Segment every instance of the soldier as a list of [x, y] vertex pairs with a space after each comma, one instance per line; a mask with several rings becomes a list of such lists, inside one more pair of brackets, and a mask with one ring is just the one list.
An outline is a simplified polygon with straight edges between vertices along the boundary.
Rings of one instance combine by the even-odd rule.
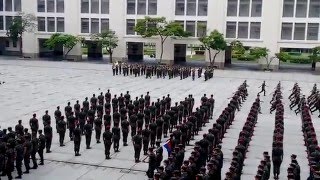
[[195, 68], [193, 68], [192, 71], [192, 79], [194, 82], [195, 78]]
[[67, 127], [69, 130], [69, 136], [71, 141], [73, 141], [73, 135], [75, 127], [76, 122], [76, 118], [74, 117], [74, 113], [72, 112], [70, 112], [69, 116], [67, 118]]
[[52, 128], [49, 124], [45, 126], [44, 129], [45, 142], [46, 148], [46, 153], [51, 153], [51, 149], [50, 151], [51, 147], [52, 139], [53, 135]]
[[102, 121], [101, 117], [97, 117], [94, 122], [95, 127], [96, 137], [97, 144], [101, 143], [100, 142], [101, 133], [102, 127]]
[[150, 142], [151, 147], [154, 147], [156, 140], [157, 128], [157, 124], [155, 122], [151, 122], [153, 123], [149, 124], [149, 128], [151, 132], [150, 137], [150, 138], [151, 144]]
[[110, 103], [111, 99], [111, 94], [109, 89], [108, 89], [106, 94], [105, 92], [105, 97], [106, 103]]
[[157, 141], [156, 144], [157, 147], [156, 152], [156, 167], [159, 167], [161, 164], [163, 157], [163, 149], [161, 145], [160, 146], [161, 141]]
[[110, 126], [106, 126], [105, 131], [103, 134], [103, 138], [105, 149], [105, 159], [110, 159], [110, 150], [112, 143], [112, 139], [113, 135], [111, 131], [110, 133]]
[[92, 130], [92, 126], [90, 122], [88, 120], [86, 124], [84, 127], [84, 132], [86, 140], [86, 149], [91, 149], [90, 145], [91, 143]]
[[51, 117], [52, 116], [48, 115], [48, 110], [46, 110], [45, 112], [45, 116], [44, 114], [42, 118], [43, 122], [43, 125], [46, 126], [47, 124], [51, 124]]
[[81, 138], [82, 132], [80, 128], [80, 126], [78, 123], [74, 131], [74, 139], [73, 137], [74, 141], [74, 148], [75, 156], [81, 156], [81, 154], [79, 153], [81, 142]]
[[117, 95], [114, 95], [114, 98], [112, 100], [112, 104], [113, 112], [117, 112], [118, 110], [118, 100]]
[[5, 166], [5, 172], [8, 178], [8, 180], [12, 180], [13, 179], [12, 174], [12, 173], [14, 170], [14, 166], [15, 152], [14, 150], [15, 146], [15, 142], [13, 139], [9, 141], [8, 142], [6, 154], [6, 158], [7, 160]]
[[154, 154], [153, 149], [151, 146], [149, 149], [149, 161], [148, 165], [149, 165], [148, 169], [146, 173], [148, 177], [149, 178], [153, 178], [154, 174], [154, 170], [156, 169], [156, 155]]
[[157, 140], [160, 140], [160, 142], [162, 138], [163, 124], [164, 123], [162, 118], [160, 117], [158, 117], [156, 121], [157, 127], [157, 131], [156, 129], [157, 133], [156, 131], [157, 136]]
[[126, 120], [128, 119], [126, 119], [122, 121], [121, 124], [121, 128], [123, 136], [123, 146], [128, 146], [127, 142], [127, 138], [129, 133], [129, 129], [130, 123]]
[[17, 179], [21, 179], [22, 177], [22, 163], [24, 156], [24, 152], [23, 141], [21, 139], [17, 139], [17, 144], [15, 148], [16, 156], [16, 168], [18, 176], [14, 178]]
[[44, 135], [42, 134], [42, 130], [38, 130], [39, 134], [39, 139], [38, 143], [39, 141], [38, 149], [38, 153], [40, 158], [40, 162], [39, 165], [44, 165], [44, 158], [43, 153], [46, 146], [46, 139]]
[[31, 141], [32, 145], [31, 156], [33, 164], [32, 170], [33, 169], [37, 169], [38, 165], [37, 166], [36, 155], [37, 154], [39, 147], [39, 141], [37, 137], [33, 137]]
[[137, 127], [136, 128], [137, 124], [137, 115], [133, 114], [129, 117], [129, 118], [131, 129], [131, 136], [134, 137], [132, 136], [136, 135], [136, 131]]
[[264, 97], [266, 92], [265, 88], [267, 87], [265, 81], [263, 81], [262, 85], [258, 87], [260, 88], [261, 86], [261, 91], [257, 94], [260, 94], [262, 91], [264, 93]]
[[30, 141], [31, 141], [31, 136], [25, 136], [24, 149], [24, 163], [26, 171], [25, 170], [24, 174], [28, 174], [30, 169], [30, 158], [32, 147], [32, 145]]
[[112, 129], [113, 138], [112, 136], [113, 142], [114, 153], [115, 152], [120, 152], [119, 149], [119, 142], [121, 137], [119, 125], [117, 122], [113, 128]]
[[23, 136], [24, 133], [23, 132], [24, 128], [22, 124], [22, 120], [19, 120], [17, 125], [15, 127], [15, 131], [17, 134], [18, 135]]
[[37, 114], [33, 114], [33, 118], [31, 118], [29, 122], [32, 133], [32, 137], [36, 137], [37, 136], [37, 132], [39, 128], [38, 118], [37, 120], [36, 115]]
[[137, 135], [133, 136], [132, 140], [134, 147], [135, 154], [134, 155], [136, 164], [137, 163], [141, 162], [140, 161], [139, 158], [140, 160], [140, 154], [142, 147], [142, 140], [143, 142], [141, 135], [141, 130], [139, 130]]
[[70, 102], [68, 102], [66, 107], [65, 108], [65, 116], [67, 119], [69, 115], [70, 115], [72, 111], [72, 106], [71, 108]]
[[76, 104], [74, 104], [74, 112], [76, 119], [78, 119], [81, 107], [79, 103], [79, 99], [78, 101], [77, 99]]
[[81, 131], [81, 134], [85, 133], [84, 132], [84, 127], [86, 120], [86, 113], [85, 113], [83, 108], [81, 108], [81, 111], [79, 113], [78, 118]]
[[124, 95], [126, 108], [128, 108], [128, 105], [131, 99], [131, 97], [129, 93], [129, 91], [126, 91], [128, 92]]
[[58, 127], [57, 128], [58, 122], [60, 120], [61, 116], [62, 115], [60, 110], [60, 106], [57, 106], [57, 110], [55, 110], [54, 114], [56, 122], [56, 131]]
[[87, 115], [88, 112], [90, 108], [90, 104], [88, 100], [88, 97], [86, 97], [82, 104], [83, 105], [83, 109], [86, 115]]
[[66, 129], [66, 122], [64, 120], [64, 116], [61, 116], [61, 118], [59, 122], [58, 123], [58, 127], [59, 139], [60, 147], [65, 146], [64, 144], [64, 140]]
[[273, 147], [272, 154], [273, 167], [274, 167], [273, 171], [275, 179], [278, 179], [279, 173], [280, 175], [280, 167], [282, 162], [283, 156], [283, 151], [281, 147], [281, 145], [278, 141], [278, 143], [276, 143], [276, 147]]
[[149, 107], [150, 105], [150, 96], [148, 91], [144, 98], [145, 102], [145, 107]]
[[148, 155], [148, 147], [150, 139], [150, 136], [151, 132], [148, 128], [149, 125], [146, 124], [145, 127], [146, 128], [142, 130], [143, 146], [144, 155]]
[[98, 100], [95, 95], [94, 93], [90, 100], [91, 105], [93, 108], [95, 112], [96, 110]]
[[98, 104], [104, 104], [104, 96], [102, 91], [98, 97]]

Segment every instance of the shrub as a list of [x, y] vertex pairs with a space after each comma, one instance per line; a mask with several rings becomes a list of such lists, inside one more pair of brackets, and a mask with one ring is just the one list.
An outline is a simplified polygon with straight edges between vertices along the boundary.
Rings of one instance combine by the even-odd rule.
[[308, 57], [302, 57], [304, 56], [298, 57], [293, 56], [290, 58], [290, 62], [292, 63], [303, 64], [311, 64], [312, 62], [312, 60]]
[[289, 61], [291, 57], [290, 55], [284, 52], [279, 52], [281, 53], [276, 53], [276, 56], [280, 61], [285, 62]]
[[244, 55], [240, 55], [238, 58], [238, 60], [243, 61], [255, 61], [256, 60], [255, 56], [246, 54], [242, 54]]
[[289, 52], [288, 55], [295, 56], [301, 56], [303, 54], [299, 52]]

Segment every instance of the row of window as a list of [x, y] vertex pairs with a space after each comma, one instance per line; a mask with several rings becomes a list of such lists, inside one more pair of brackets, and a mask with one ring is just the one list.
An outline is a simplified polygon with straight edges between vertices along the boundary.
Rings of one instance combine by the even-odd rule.
[[37, 0], [37, 6], [38, 12], [42, 12], [55, 13], [64, 13], [64, 0]]
[[109, 14], [109, 0], [81, 0], [81, 13], [85, 13], [100, 14]]
[[320, 17], [320, 0], [284, 0], [283, 9], [283, 17], [293, 17], [302, 18], [309, 17], [311, 18]]
[[0, 0], [0, 11], [13, 11], [17, 12], [21, 11], [21, 0]]
[[262, 0], [228, 0], [227, 11], [227, 16], [231, 16], [248, 17], [261, 17], [262, 13]]
[[141, 15], [156, 15], [157, 13], [157, 0], [127, 0], [127, 14], [134, 15], [134, 14]]
[[226, 25], [226, 38], [249, 39], [260, 39], [261, 29], [261, 22], [227, 22]]
[[38, 17], [38, 31], [41, 32], [64, 32], [65, 30], [65, 25], [64, 18], [62, 17]]
[[208, 6], [208, 0], [176, 0], [175, 7], [175, 15], [181, 15], [194, 16], [198, 15], [199, 16], [207, 16]]
[[103, 19], [95, 18], [81, 18], [81, 33], [101, 33], [106, 31], [109, 30], [109, 19], [101, 18]]
[[281, 38], [283, 40], [318, 40], [319, 38], [319, 23], [296, 23], [284, 22], [286, 23], [282, 23]]
[[205, 35], [206, 35], [207, 29], [207, 22], [205, 21], [176, 21], [176, 22], [181, 24], [181, 26], [185, 28], [183, 29], [191, 34], [191, 37], [201, 37]]

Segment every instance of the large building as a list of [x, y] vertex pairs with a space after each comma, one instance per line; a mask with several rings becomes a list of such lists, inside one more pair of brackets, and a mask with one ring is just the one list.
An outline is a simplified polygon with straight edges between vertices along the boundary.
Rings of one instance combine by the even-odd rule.
[[[3, 54], [12, 54], [19, 51], [19, 43], [14, 43], [5, 38], [8, 26], [18, 11], [34, 14], [37, 18], [38, 26], [34, 32], [25, 33], [22, 42], [24, 56], [37, 57], [46, 54], [42, 43], [56, 32], [85, 36], [88, 41], [88, 52], [88, 57], [92, 54], [101, 53], [101, 49], [90, 42], [90, 34], [99, 32], [109, 29], [114, 30], [119, 38], [119, 45], [114, 52], [114, 57], [118, 59], [128, 58], [139, 59], [143, 58], [143, 43], [155, 43], [157, 48], [156, 56], [160, 55], [160, 43], [158, 38], [145, 39], [138, 36], [134, 30], [135, 23], [146, 16], [157, 17], [166, 17], [167, 20], [180, 22], [187, 31], [191, 32], [192, 37], [181, 39], [170, 39], [165, 43], [163, 60], [170, 62], [186, 55], [186, 44], [199, 44], [197, 37], [201, 35], [198, 25], [201, 24], [207, 27], [208, 32], [216, 29], [224, 34], [228, 41], [237, 39], [243, 42], [245, 46], [254, 46], [267, 47], [270, 51], [270, 56], [272, 56], [283, 48], [288, 49], [296, 48], [301, 49], [310, 49], [320, 44], [320, 32], [319, 28], [320, 18], [320, 0], [0, 0], [0, 36], [4, 38], [0, 42], [0, 49]], [[71, 56], [78, 59], [82, 57], [81, 44], [72, 49]], [[224, 66], [225, 53], [221, 53], [217, 59], [216, 64], [220, 67]]]

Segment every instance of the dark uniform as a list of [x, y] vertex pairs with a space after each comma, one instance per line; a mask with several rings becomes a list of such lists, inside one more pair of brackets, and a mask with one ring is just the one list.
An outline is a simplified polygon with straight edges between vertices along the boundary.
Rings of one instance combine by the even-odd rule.
[[134, 149], [135, 153], [134, 152], [135, 161], [136, 163], [140, 162], [140, 154], [142, 147], [142, 142], [143, 140], [139, 132], [138, 134], [134, 136], [132, 140], [133, 140]]
[[67, 118], [67, 126], [69, 130], [69, 136], [71, 141], [73, 141], [73, 135], [75, 127], [76, 122], [76, 118], [74, 116], [72, 111], [69, 116]]
[[16, 179], [21, 179], [22, 175], [22, 163], [24, 156], [24, 149], [23, 144], [21, 139], [18, 139], [17, 142], [18, 143], [15, 148], [16, 154], [16, 168], [18, 176], [17, 175]]
[[127, 142], [127, 138], [129, 133], [129, 129], [130, 123], [126, 120], [125, 120], [121, 122], [121, 128], [123, 136], [123, 144], [124, 146], [128, 146]]
[[46, 147], [46, 137], [42, 134], [42, 130], [37, 131], [39, 132], [39, 139], [38, 143], [39, 141], [38, 149], [38, 153], [40, 158], [40, 162], [39, 165], [43, 165], [44, 163], [44, 159], [43, 155], [45, 147]]
[[91, 149], [90, 145], [91, 143], [92, 130], [92, 126], [88, 121], [87, 123], [84, 127], [84, 132], [86, 140], [86, 149]]
[[105, 132], [103, 134], [103, 138], [105, 149], [105, 157], [106, 159], [110, 159], [110, 149], [112, 144], [112, 140], [113, 136], [112, 132], [110, 132], [110, 128], [111, 127], [107, 126]]
[[154, 174], [154, 170], [156, 169], [156, 156], [153, 151], [153, 148], [149, 148], [149, 165], [148, 170], [146, 174], [147, 174], [148, 178], [153, 178]]
[[33, 118], [31, 118], [29, 123], [31, 128], [32, 134], [32, 138], [37, 136], [37, 132], [39, 128], [38, 119], [36, 118], [36, 114], [33, 114]]
[[60, 121], [58, 122], [58, 126], [59, 140], [60, 146], [65, 146], [64, 143], [65, 134], [66, 130], [66, 122], [64, 121], [64, 117], [62, 116]]
[[44, 127], [44, 134], [46, 142], [45, 141], [46, 149], [46, 153], [50, 153], [51, 151], [50, 152], [52, 140], [53, 135], [52, 128], [50, 125], [48, 125]]
[[96, 135], [96, 139], [97, 143], [100, 143], [101, 132], [102, 128], [102, 120], [99, 116], [98, 118], [96, 118], [94, 122]]
[[38, 138], [34, 137], [31, 141], [32, 145], [31, 156], [33, 164], [32, 170], [33, 169], [37, 169], [38, 165], [36, 159], [36, 155], [38, 151], [39, 147], [39, 142]]
[[142, 130], [143, 146], [144, 155], [148, 155], [148, 148], [150, 140], [150, 136], [151, 132], [148, 128], [148, 125], [146, 125], [146, 128]]
[[32, 137], [28, 136], [25, 138], [24, 149], [24, 163], [26, 171], [23, 173], [27, 174], [29, 173], [30, 165], [30, 158], [32, 147], [31, 141], [30, 143], [31, 138]]
[[43, 122], [43, 125], [46, 126], [47, 124], [51, 124], [51, 117], [52, 116], [48, 115], [48, 110], [46, 110], [45, 112], [45, 116], [44, 114], [42, 118]]
[[74, 141], [74, 148], [75, 156], [79, 156], [82, 154], [79, 154], [80, 147], [81, 143], [81, 138], [82, 132], [79, 126], [78, 124], [74, 131], [74, 139], [73, 137]]
[[120, 127], [119, 129], [118, 124], [116, 124], [116, 126], [112, 128], [112, 132], [113, 136], [112, 138], [113, 140], [114, 150], [115, 152], [119, 152], [119, 148], [120, 134]]

